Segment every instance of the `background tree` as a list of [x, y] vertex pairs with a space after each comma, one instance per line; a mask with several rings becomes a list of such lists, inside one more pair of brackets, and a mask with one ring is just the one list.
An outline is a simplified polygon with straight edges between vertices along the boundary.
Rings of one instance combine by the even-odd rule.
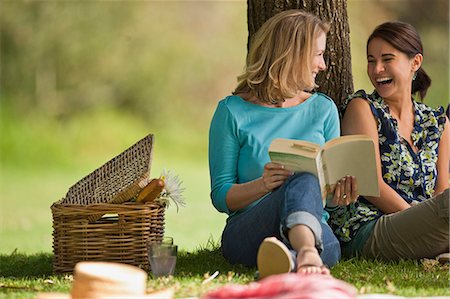
[[330, 96], [338, 105], [349, 94], [353, 93], [353, 82], [351, 65], [350, 36], [347, 12], [347, 0], [299, 0], [295, 1], [285, 0], [275, 0], [271, 1], [259, 0], [247, 0], [248, 8], [247, 12], [249, 37], [248, 38], [248, 46], [250, 45], [252, 36], [261, 26], [265, 21], [274, 15], [282, 11], [292, 9], [301, 9], [319, 16], [321, 19], [329, 21], [331, 25], [330, 31], [327, 37], [327, 48], [324, 56], [327, 68], [324, 72], [319, 73], [316, 82], [319, 86], [318, 90]]

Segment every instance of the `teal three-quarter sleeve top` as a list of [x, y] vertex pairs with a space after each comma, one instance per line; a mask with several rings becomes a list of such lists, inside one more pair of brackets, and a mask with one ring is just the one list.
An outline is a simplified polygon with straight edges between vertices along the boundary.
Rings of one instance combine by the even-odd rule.
[[322, 145], [327, 141], [340, 136], [340, 129], [338, 112], [335, 103], [326, 95], [319, 93], [314, 93], [304, 102], [296, 106], [284, 108], [273, 108], [250, 103], [237, 96], [229, 96], [219, 102], [211, 122], [209, 137], [209, 161], [211, 184], [211, 197], [213, 204], [218, 211], [232, 215], [250, 208], [258, 203], [261, 198], [242, 210], [233, 212], [229, 210], [226, 204], [227, 192], [233, 184], [245, 183], [256, 179], [262, 176], [264, 165], [269, 162], [268, 148], [274, 138], [286, 138], [309, 141]]

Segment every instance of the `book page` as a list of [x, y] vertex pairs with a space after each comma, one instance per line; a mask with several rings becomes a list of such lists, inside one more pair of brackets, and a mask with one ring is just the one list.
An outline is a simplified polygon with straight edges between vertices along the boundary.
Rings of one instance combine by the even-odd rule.
[[329, 141], [324, 148], [323, 159], [325, 178], [328, 184], [335, 184], [338, 180], [347, 175], [355, 176], [357, 180], [358, 192], [360, 195], [373, 196], [379, 196], [379, 190], [376, 166], [375, 153], [375, 146], [372, 139], [366, 136], [346, 136]]
[[365, 135], [347, 135], [343, 136], [340, 136], [331, 140], [330, 140], [323, 145], [323, 149], [326, 150], [336, 145], [342, 144], [343, 143], [355, 141], [368, 140], [368, 141], [372, 140], [369, 136]]
[[269, 148], [269, 153], [272, 152], [286, 153], [290, 154], [299, 155], [315, 159], [318, 154], [320, 150], [320, 145], [311, 142], [300, 140], [295, 140], [279, 138], [274, 140], [273, 140]]
[[316, 162], [315, 158], [306, 157], [294, 154], [285, 153], [281, 152], [269, 152], [269, 155], [272, 162], [278, 163], [284, 165], [286, 169], [294, 172], [308, 172], [318, 176]]
[[296, 173], [303, 172], [311, 173], [319, 179], [323, 200], [325, 200], [325, 179], [323, 171], [321, 167], [322, 159], [322, 150], [319, 145], [308, 141], [285, 139], [274, 139], [269, 148], [269, 155], [272, 162], [278, 163], [284, 165], [286, 169]]

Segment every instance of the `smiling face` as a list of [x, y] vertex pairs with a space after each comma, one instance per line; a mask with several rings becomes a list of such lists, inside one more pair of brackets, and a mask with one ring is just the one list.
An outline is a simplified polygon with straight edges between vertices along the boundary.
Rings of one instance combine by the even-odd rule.
[[326, 68], [326, 66], [323, 55], [325, 51], [326, 47], [326, 34], [322, 32], [319, 35], [314, 42], [313, 46], [313, 50], [312, 52], [313, 54], [311, 71], [312, 69], [312, 75], [314, 79], [314, 83], [317, 75], [320, 71], [324, 71]]
[[367, 73], [373, 85], [380, 96], [386, 99], [408, 97], [410, 98], [412, 78], [414, 74], [420, 67], [422, 60], [422, 55], [418, 53], [415, 57], [410, 58], [404, 53], [398, 50], [381, 38], [374, 38], [369, 43], [367, 49]]

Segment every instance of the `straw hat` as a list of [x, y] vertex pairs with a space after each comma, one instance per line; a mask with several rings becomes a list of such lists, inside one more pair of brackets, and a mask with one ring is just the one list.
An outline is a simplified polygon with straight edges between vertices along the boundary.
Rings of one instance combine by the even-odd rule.
[[146, 299], [152, 298], [165, 299], [170, 299], [174, 298], [174, 291], [170, 289], [148, 294], [146, 292], [147, 273], [141, 269], [131, 265], [107, 262], [80, 262], [76, 264], [74, 271], [74, 280], [70, 294], [54, 293], [39, 293], [36, 299], [54, 299], [58, 298], [65, 299], [111, 299], [126, 298], [135, 299], [139, 298]]

